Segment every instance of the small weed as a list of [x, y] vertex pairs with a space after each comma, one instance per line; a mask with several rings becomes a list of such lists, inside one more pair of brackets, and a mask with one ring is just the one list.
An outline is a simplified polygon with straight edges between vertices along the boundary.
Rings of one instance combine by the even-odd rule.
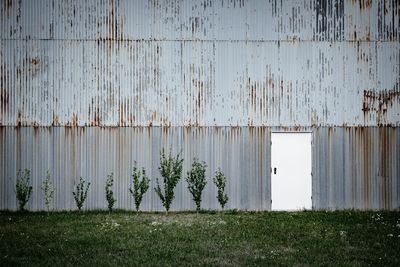
[[80, 211], [87, 197], [87, 194], [91, 183], [89, 181], [85, 187], [86, 182], [81, 176], [79, 182], [76, 186], [75, 191], [73, 191], [73, 193], [74, 199], [78, 208]]
[[135, 205], [137, 213], [139, 211], [141, 202], [144, 194], [146, 193], [149, 188], [149, 186], [150, 180], [146, 174], [145, 169], [139, 170], [136, 166], [136, 161], [133, 167], [132, 174], [132, 178], [133, 188], [129, 188], [130, 193], [131, 193], [134, 198]]
[[45, 204], [47, 211], [50, 211], [50, 209], [54, 196], [54, 189], [51, 180], [51, 176], [49, 171], [46, 172], [46, 177], [42, 184], [41, 189], [42, 189], [44, 194], [44, 198]]
[[16, 189], [16, 197], [19, 203], [19, 211], [23, 211], [26, 204], [29, 200], [30, 197], [32, 193], [32, 186], [30, 186], [30, 170], [26, 169], [24, 171], [20, 170], [19, 170], [17, 174]]
[[113, 173], [111, 173], [111, 174], [107, 176], [106, 184], [105, 189], [106, 193], [106, 197], [108, 204], [108, 208], [110, 212], [111, 212], [116, 201], [115, 197], [114, 199], [113, 187], [114, 181], [113, 177]]
[[188, 184], [188, 189], [189, 191], [192, 195], [193, 201], [195, 202], [196, 206], [196, 211], [199, 212], [200, 210], [201, 203], [202, 197], [202, 192], [204, 188], [207, 183], [205, 176], [206, 169], [206, 165], [205, 162], [201, 162], [196, 159], [194, 159], [191, 170], [187, 173], [187, 177], [186, 180]]
[[225, 192], [226, 181], [226, 177], [222, 172], [220, 169], [218, 169], [213, 180], [218, 189], [217, 199], [221, 206], [222, 210], [223, 210], [225, 206], [228, 201], [228, 197], [226, 193]]
[[160, 156], [161, 157], [159, 170], [162, 177], [163, 186], [161, 186], [158, 177], [156, 181], [157, 186], [154, 188], [168, 214], [168, 210], [169, 211], [172, 201], [174, 198], [174, 189], [177, 184], [181, 178], [183, 160], [179, 154], [174, 158], [170, 152], [167, 156], [165, 153], [165, 150], [163, 149]]

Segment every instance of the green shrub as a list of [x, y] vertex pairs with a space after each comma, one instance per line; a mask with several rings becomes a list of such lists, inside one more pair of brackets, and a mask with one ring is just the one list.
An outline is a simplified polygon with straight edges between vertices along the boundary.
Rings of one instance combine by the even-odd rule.
[[228, 197], [226, 193], [225, 194], [226, 178], [225, 176], [220, 169], [218, 169], [213, 180], [215, 185], [217, 186], [218, 190], [217, 198], [221, 206], [222, 210], [223, 210], [225, 206], [228, 201]]
[[29, 199], [32, 193], [32, 186], [29, 185], [30, 177], [30, 170], [26, 169], [23, 172], [21, 169], [17, 172], [16, 191], [16, 197], [19, 203], [19, 210], [23, 211], [25, 206]]
[[52, 202], [54, 195], [54, 191], [51, 180], [51, 176], [49, 171], [46, 172], [46, 177], [42, 184], [41, 189], [43, 190], [44, 194], [44, 200], [47, 211], [51, 210], [50, 209], [50, 206]]
[[136, 161], [134, 167], [133, 165], [132, 175], [133, 189], [129, 188], [130, 193], [131, 193], [134, 198], [136, 210], [138, 213], [143, 196], [147, 191], [149, 187], [149, 184], [150, 180], [147, 176], [144, 168], [141, 169], [143, 170], [139, 170], [136, 166]]
[[73, 194], [78, 210], [82, 210], [81, 209], [86, 199], [89, 187], [91, 183], [89, 181], [85, 187], [86, 182], [85, 181], [81, 176], [79, 182], [76, 186], [75, 191], [73, 191]]
[[163, 178], [163, 191], [159, 183], [159, 179], [156, 180], [157, 185], [154, 189], [158, 196], [159, 196], [166, 211], [168, 213], [171, 203], [174, 198], [174, 189], [181, 177], [182, 169], [183, 159], [180, 159], [180, 153], [174, 158], [170, 152], [167, 156], [163, 148], [160, 157], [160, 165], [159, 169], [160, 173]]
[[207, 182], [205, 177], [206, 167], [207, 167], [205, 163], [206, 162], [200, 162], [195, 158], [190, 171], [187, 174], [186, 180], [188, 184], [188, 188], [196, 205], [196, 212], [200, 211], [200, 207], [202, 198], [202, 192]]
[[114, 199], [113, 188], [112, 190], [114, 181], [113, 177], [113, 173], [111, 171], [111, 174], [107, 175], [107, 177], [105, 189], [106, 193], [106, 197], [108, 204], [108, 208], [110, 212], [112, 211], [114, 204], [116, 201], [115, 197]]

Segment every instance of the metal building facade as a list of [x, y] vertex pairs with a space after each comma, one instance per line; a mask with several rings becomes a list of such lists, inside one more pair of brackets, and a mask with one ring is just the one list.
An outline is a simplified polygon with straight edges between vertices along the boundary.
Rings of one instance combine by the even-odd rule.
[[[203, 208], [218, 209], [211, 177], [219, 166], [228, 176], [228, 208], [270, 210], [270, 135], [272, 131], [312, 131], [313, 207], [317, 209], [399, 209], [400, 204], [400, 5], [398, 1], [382, 1], [253, 0], [185, 1], [151, 0], [147, 1], [109, 0], [72, 1], [50, 0], [3, 0], [0, 9], [0, 209], [17, 209], [14, 190], [17, 169], [29, 168], [32, 173], [33, 194], [27, 209], [36, 210], [44, 208], [43, 195], [40, 186], [48, 169], [52, 174], [56, 188], [54, 205], [55, 209], [75, 209], [72, 194], [73, 185], [81, 175], [93, 183], [88, 195], [87, 208], [106, 208], [104, 188], [107, 173], [114, 172], [117, 208], [133, 208], [133, 201], [129, 195], [130, 173], [134, 161], [145, 167], [152, 180], [150, 189], [154, 187], [158, 171], [160, 149], [165, 148], [184, 153], [184, 177], [194, 156], [206, 161], [208, 181], [204, 195]], [[172, 210], [194, 209], [194, 205], [183, 178], [178, 185]], [[142, 207], [146, 210], [162, 210], [161, 202], [151, 190], [145, 195]]]

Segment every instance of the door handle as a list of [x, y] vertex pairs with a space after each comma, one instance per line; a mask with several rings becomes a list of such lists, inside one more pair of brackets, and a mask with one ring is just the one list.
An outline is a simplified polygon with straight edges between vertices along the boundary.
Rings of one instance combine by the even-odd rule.
[[277, 168], [275, 167], [274, 167], [274, 174], [278, 173], [277, 172]]

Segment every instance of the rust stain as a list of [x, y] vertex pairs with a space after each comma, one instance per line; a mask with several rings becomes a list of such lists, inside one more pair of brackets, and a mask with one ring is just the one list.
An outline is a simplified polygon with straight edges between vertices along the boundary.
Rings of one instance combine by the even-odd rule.
[[67, 127], [75, 127], [79, 125], [78, 114], [74, 112], [72, 115], [71, 121], [66, 122], [65, 125]]
[[172, 125], [170, 120], [165, 116], [162, 116], [161, 119], [161, 124], [163, 127], [167, 127], [168, 128], [172, 126], [170, 125]]
[[[248, 97], [252, 111], [255, 112], [256, 112], [257, 108], [257, 87], [259, 87], [259, 91], [261, 91], [262, 88], [266, 88], [267, 86], [266, 87], [267, 82], [265, 80], [261, 82], [257, 81], [252, 81], [249, 77], [246, 85], [248, 93]], [[260, 110], [262, 110], [262, 100], [260, 95], [259, 100]], [[273, 83], [273, 82], [270, 78], [269, 83]]]
[[400, 90], [397, 85], [391, 90], [376, 91], [372, 90], [364, 90], [363, 95], [363, 100], [362, 109], [364, 116], [364, 122], [370, 117], [369, 113], [373, 112], [376, 114], [378, 125], [386, 124], [387, 116], [387, 110], [392, 107], [394, 102], [400, 102]]
[[192, 79], [192, 85], [195, 89], [197, 92], [195, 99], [194, 111], [195, 117], [195, 121], [193, 125], [194, 126], [198, 126], [200, 123], [202, 113], [203, 115], [204, 99], [204, 82], [200, 80], [196, 79]]
[[157, 116], [157, 112], [155, 111], [153, 111], [150, 116], [150, 121], [153, 122], [156, 120]]
[[22, 148], [21, 131], [19, 126], [18, 126], [14, 128], [15, 130], [16, 149], [16, 164], [17, 169], [19, 169], [21, 168]]
[[360, 46], [361, 44], [361, 43], [358, 39], [357, 44], [357, 61], [362, 61], [368, 63], [369, 59], [368, 55], [370, 55], [364, 51], [363, 52], [363, 48], [362, 50]]
[[89, 125], [92, 126], [101, 126], [101, 122], [102, 120], [100, 114], [100, 110], [98, 98], [96, 102], [95, 98], [93, 98], [91, 99], [91, 103], [89, 106], [88, 115]]
[[93, 115], [93, 120], [91, 120], [90, 125], [91, 126], [100, 126], [101, 124], [100, 110], [99, 107], [97, 107], [94, 112]]
[[110, 37], [110, 38], [115, 40], [117, 37], [117, 26], [115, 12], [115, 2], [116, 1], [112, 0], [110, 2], [110, 13], [108, 19], [109, 32], [111, 36]]
[[155, 122], [156, 122], [157, 117], [157, 113], [158, 112], [154, 111], [152, 112], [151, 113], [149, 117], [148, 126], [148, 127], [152, 127]]
[[119, 119], [118, 126], [123, 126], [125, 125], [124, 112], [124, 103], [120, 103], [119, 108]]
[[358, 128], [360, 129], [362, 137], [363, 149], [362, 153], [363, 157], [363, 175], [362, 175], [364, 184], [363, 189], [364, 187], [364, 203], [365, 207], [371, 207], [372, 202], [371, 201], [371, 173], [369, 167], [370, 169], [371, 164], [370, 160], [371, 150], [370, 137], [371, 133], [367, 130], [367, 128], [362, 127]]
[[360, 3], [360, 9], [362, 10], [369, 9], [367, 10], [371, 9], [372, 5], [372, 0], [361, 0], [359, 1]]
[[353, 33], [353, 40], [357, 40], [357, 33], [355, 30]]
[[130, 126], [134, 126], [135, 122], [136, 119], [134, 115], [130, 114], [129, 116], [129, 120], [128, 118]]
[[366, 40], [369, 41], [371, 41], [371, 35], [370, 31], [368, 31], [366, 36]]
[[378, 174], [379, 179], [380, 191], [379, 189], [380, 195], [380, 208], [387, 209], [388, 207], [388, 195], [389, 193], [387, 189], [388, 177], [388, 159], [389, 161], [388, 154], [389, 145], [388, 143], [387, 128], [381, 127], [379, 127], [379, 144], [380, 148], [379, 167], [379, 176]]
[[[29, 70], [32, 76], [32, 77], [36, 77], [40, 70], [40, 59], [36, 57], [34, 58], [29, 59], [27, 58], [26, 60], [27, 64], [29, 61], [30, 67], [29, 65]], [[21, 72], [20, 68], [19, 71]]]
[[32, 58], [30, 61], [31, 64], [34, 65], [38, 65], [40, 63], [40, 59], [38, 58]]
[[360, 9], [360, 10], [371, 9], [372, 5], [372, 0], [353, 0], [351, 1], [353, 5], [358, 5]]
[[294, 43], [293, 44], [297, 42], [300, 43], [301, 42], [301, 38], [299, 36], [295, 35], [293, 36], [292, 36], [291, 40], [288, 40], [292, 42], [290, 43]]
[[5, 109], [5, 108], [9, 102], [9, 93], [3, 89], [1, 89], [0, 97], [0, 101], [3, 109]]
[[4, 0], [4, 5], [5, 9], [7, 12], [8, 13], [9, 13], [12, 7], [12, 0]]
[[22, 113], [19, 109], [17, 115], [17, 125], [18, 127], [22, 125]]
[[162, 127], [163, 134], [166, 136], [168, 136], [169, 132], [169, 127]]
[[52, 126], [59, 126], [60, 125], [59, 118], [58, 116], [53, 113], [53, 117]]
[[269, 78], [268, 83], [270, 87], [272, 87], [273, 90], [274, 88], [274, 82], [272, 78]]
[[293, 128], [292, 126], [292, 130], [296, 132], [301, 131], [301, 126], [297, 124], [297, 126], [296, 124]]
[[199, 31], [200, 25], [200, 18], [198, 17], [192, 17], [191, 19], [190, 17], [191, 25], [192, 34], [194, 34]]
[[78, 124], [79, 122], [77, 113], [73, 113], [72, 120], [72, 126], [78, 126]]

